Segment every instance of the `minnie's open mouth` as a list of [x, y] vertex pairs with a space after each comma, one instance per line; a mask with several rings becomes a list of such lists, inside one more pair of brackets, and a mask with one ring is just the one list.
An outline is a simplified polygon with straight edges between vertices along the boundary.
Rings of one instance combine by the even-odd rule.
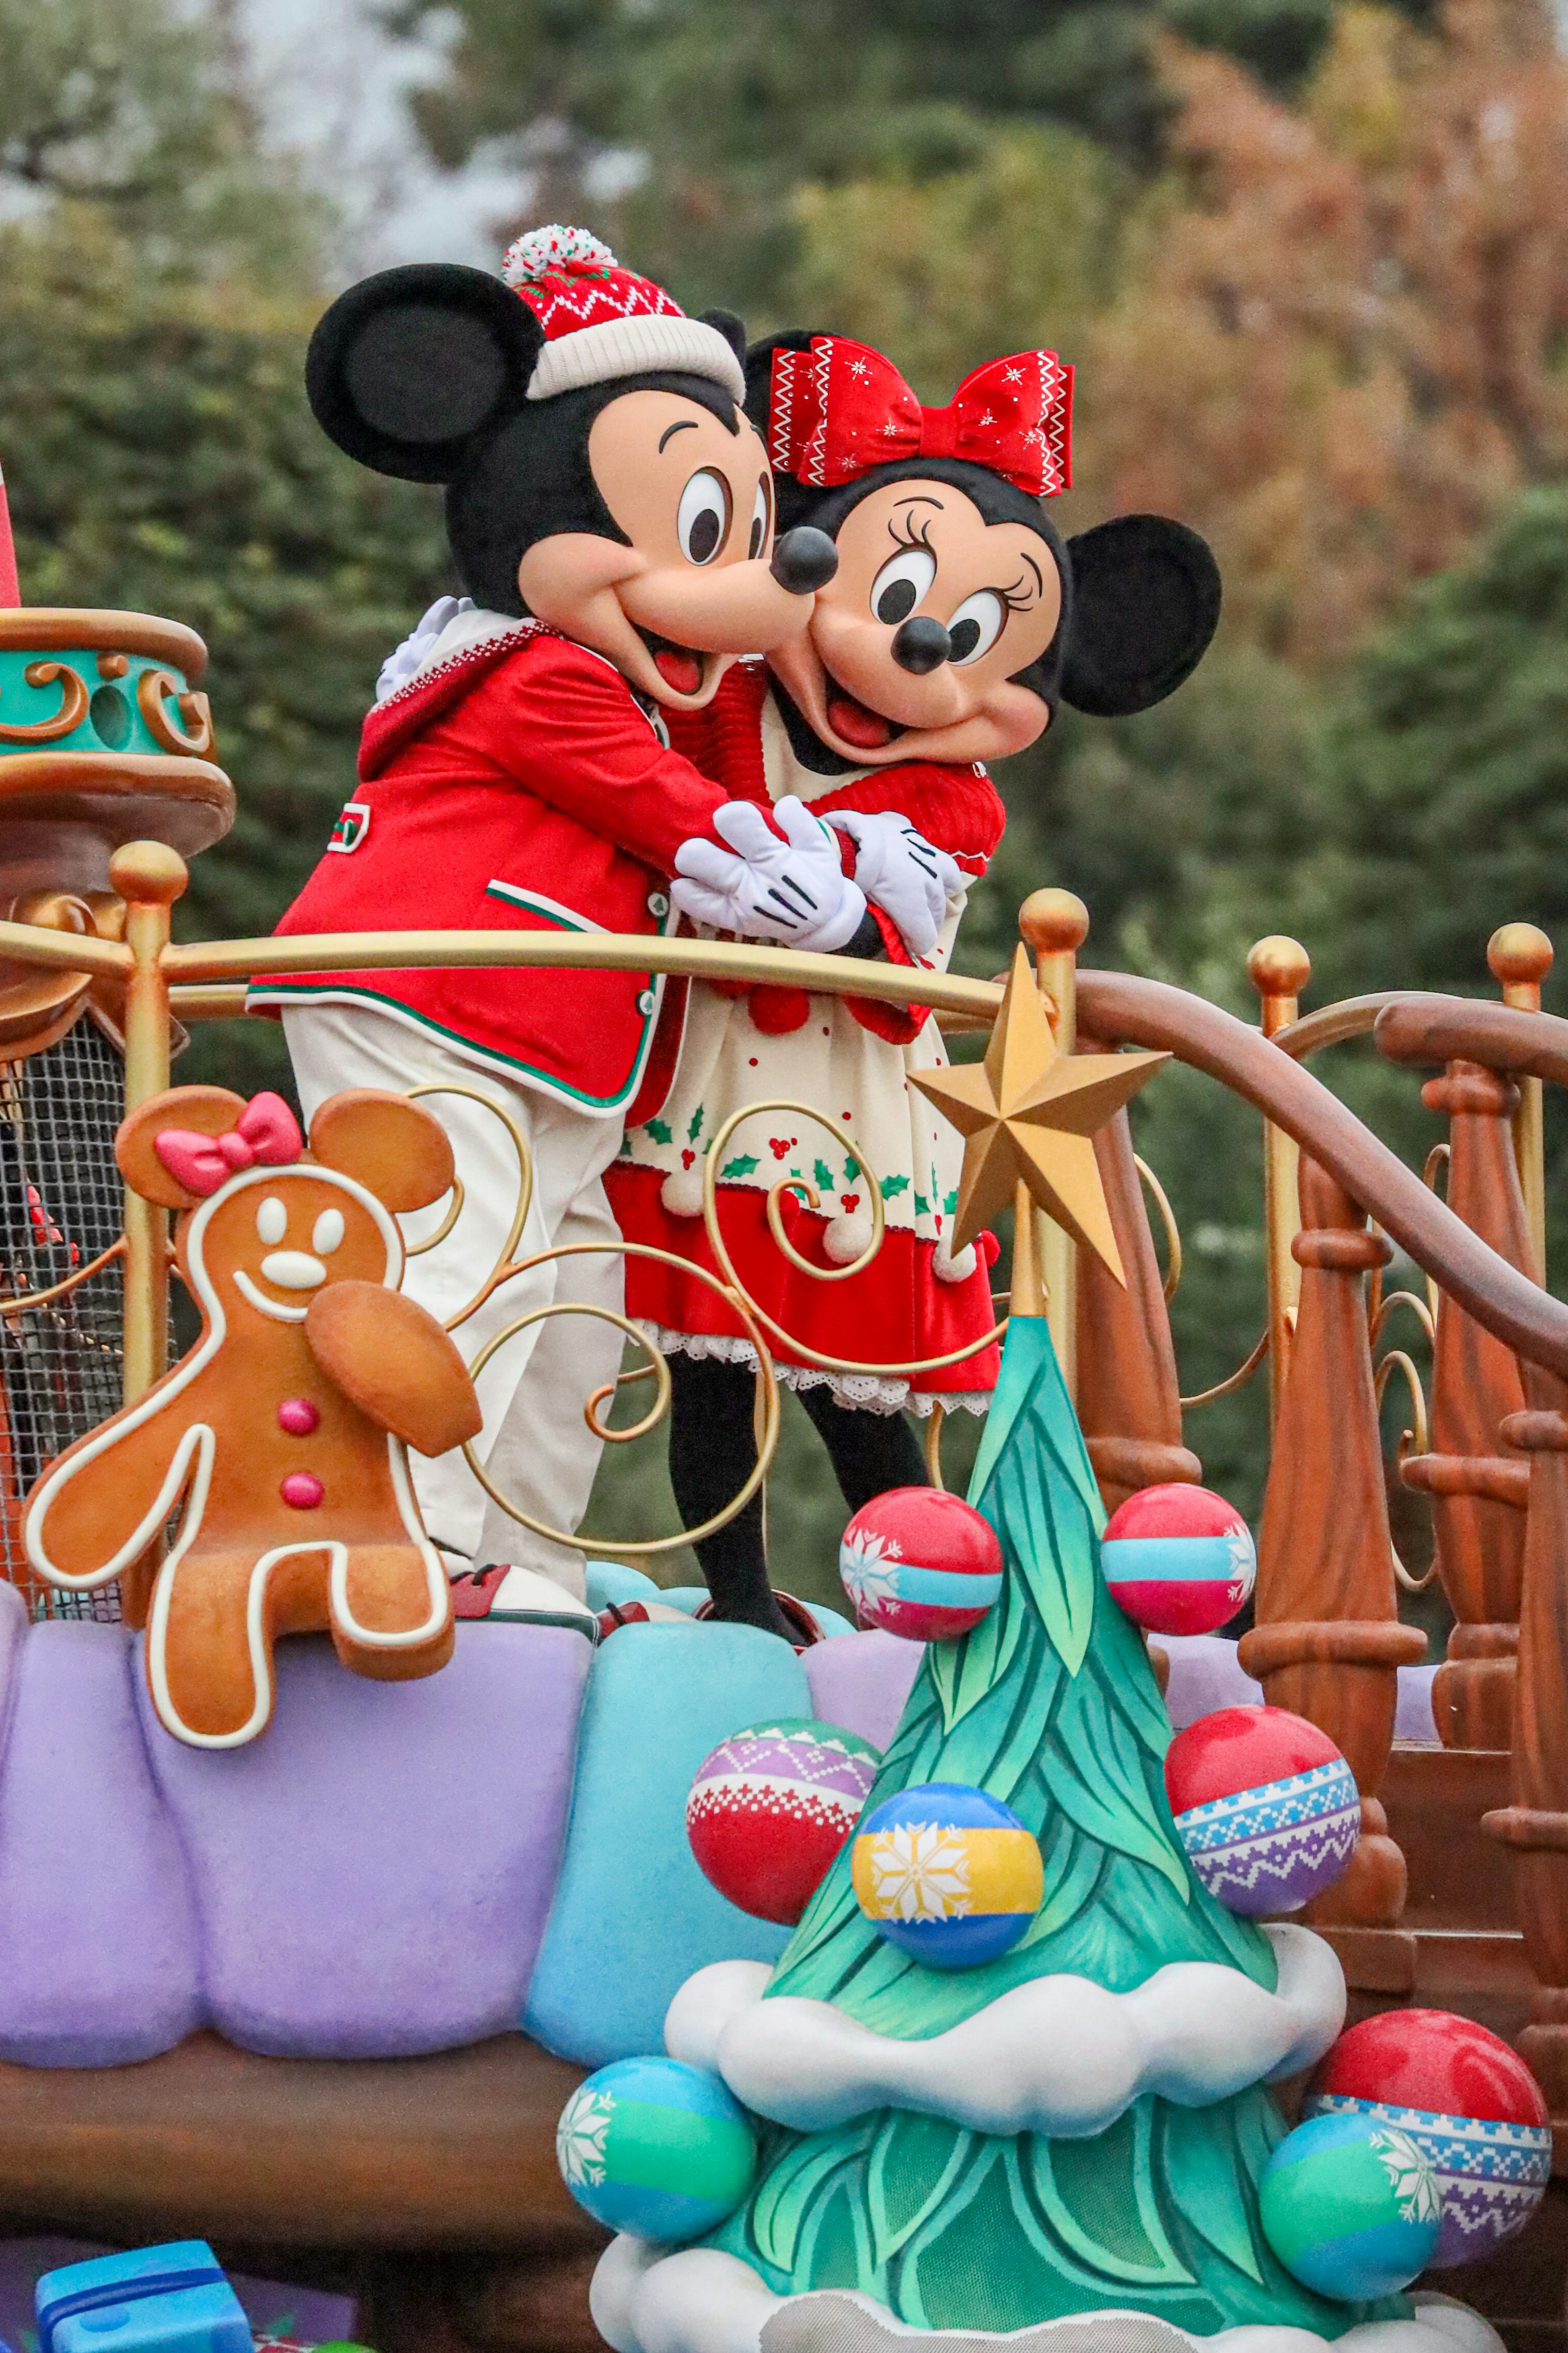
[[704, 659], [702, 654], [649, 630], [639, 628], [638, 632], [647, 648], [659, 676], [672, 691], [682, 695], [696, 694], [703, 684]]
[[846, 689], [823, 666], [826, 690], [826, 715], [829, 725], [840, 740], [865, 750], [884, 748], [906, 732], [905, 726], [872, 711]]

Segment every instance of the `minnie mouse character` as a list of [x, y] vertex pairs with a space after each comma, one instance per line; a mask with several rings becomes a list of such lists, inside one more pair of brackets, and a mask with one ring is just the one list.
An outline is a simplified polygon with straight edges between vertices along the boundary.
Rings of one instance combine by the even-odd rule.
[[[339, 298], [314, 332], [306, 375], [313, 413], [338, 447], [382, 473], [445, 484], [448, 540], [468, 598], [439, 613], [365, 722], [357, 796], [345, 806], [325, 855], [279, 927], [285, 935], [404, 928], [659, 934], [673, 924], [669, 885], [682, 845], [699, 838], [727, 858], [750, 934], [824, 949], [842, 948], [868, 922], [864, 894], [843, 871], [837, 840], [801, 807], [786, 806], [749, 862], [721, 851], [726, 795], [669, 745], [666, 715], [707, 705], [735, 655], [800, 636], [835, 556], [820, 533], [792, 530], [775, 544], [766, 450], [744, 413], [740, 322], [692, 318], [582, 231], [550, 228], [517, 240], [501, 280], [464, 267], [414, 266], [377, 274]], [[662, 984], [644, 971], [438, 969], [330, 971], [258, 986], [250, 1001], [280, 1009], [305, 1112], [344, 1086], [444, 1089], [431, 1098], [453, 1140], [467, 1200], [449, 1240], [411, 1263], [408, 1291], [446, 1321], [480, 1291], [504, 1242], [519, 1176], [506, 1125], [458, 1090], [476, 1085], [515, 1123], [532, 1156], [531, 1200], [518, 1255], [595, 1245], [508, 1284], [458, 1327], [468, 1358], [507, 1322], [543, 1313], [483, 1377], [480, 1459], [544, 1523], [576, 1529], [600, 1451], [581, 1400], [619, 1368], [619, 1238], [600, 1182], [647, 1069]], [[431, 1534], [464, 1563], [480, 1548], [486, 1497], [459, 1459], [416, 1472]], [[495, 1517], [482, 1556], [504, 1556], [582, 1588], [581, 1558]], [[597, 1314], [547, 1320], [573, 1302]], [[514, 1404], [505, 1457], [493, 1452]]]
[[[1048, 350], [1011, 354], [974, 371], [945, 408], [923, 408], [887, 357], [842, 337], [796, 332], [767, 340], [749, 354], [747, 409], [767, 436], [781, 522], [828, 534], [839, 559], [804, 632], [730, 672], [710, 703], [673, 722], [672, 739], [732, 795], [763, 809], [794, 797], [855, 842], [857, 877], [880, 905], [879, 953], [944, 969], [968, 892], [1000, 840], [1005, 812], [982, 765], [1036, 741], [1059, 699], [1100, 716], [1147, 709], [1183, 682], [1210, 643], [1220, 607], [1219, 574], [1202, 539], [1162, 517], [1125, 516], [1064, 543], [1040, 502], [1069, 486], [1071, 372]], [[947, 1356], [983, 1339], [994, 1325], [985, 1253], [947, 1249], [962, 1145], [906, 1077], [946, 1059], [927, 1011], [755, 987], [734, 998], [694, 987], [674, 1083], [659, 1117], [633, 1126], [608, 1187], [626, 1235], [714, 1265], [700, 1219], [702, 1154], [734, 1112], [777, 1098], [817, 1107], [817, 1123], [773, 1109], [740, 1122], [717, 1172], [721, 1231], [745, 1287], [803, 1351], [771, 1335], [778, 1366], [826, 1440], [848, 1509], [928, 1474], [902, 1408], [985, 1407], [997, 1370], [994, 1346], [924, 1374], [870, 1377], [813, 1362], [813, 1356], [896, 1364]], [[719, 1511], [754, 1463], [750, 1345], [709, 1286], [647, 1260], [628, 1263], [628, 1308], [660, 1337], [675, 1378], [670, 1475], [688, 1525]], [[758, 1504], [698, 1547], [717, 1614], [790, 1632], [768, 1588]], [[744, 929], [738, 868], [710, 841], [681, 850], [674, 896], [693, 918], [720, 928]], [[794, 1247], [832, 1276], [870, 1248], [869, 1184], [880, 1188], [888, 1229], [866, 1270], [826, 1283], [791, 1267], [768, 1231], [768, 1188], [784, 1179], [795, 1190], [779, 1207]], [[853, 1137], [865, 1166], [834, 1139]]]

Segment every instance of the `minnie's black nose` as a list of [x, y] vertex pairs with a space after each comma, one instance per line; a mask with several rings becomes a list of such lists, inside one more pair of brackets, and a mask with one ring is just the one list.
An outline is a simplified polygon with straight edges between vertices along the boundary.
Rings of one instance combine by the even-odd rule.
[[895, 632], [891, 643], [892, 658], [900, 667], [916, 675], [925, 675], [950, 659], [952, 649], [948, 629], [931, 616], [916, 616], [903, 621]]
[[775, 543], [771, 564], [772, 574], [789, 593], [799, 595], [813, 593], [830, 583], [837, 569], [837, 549], [829, 535], [812, 526], [798, 526], [784, 533]]

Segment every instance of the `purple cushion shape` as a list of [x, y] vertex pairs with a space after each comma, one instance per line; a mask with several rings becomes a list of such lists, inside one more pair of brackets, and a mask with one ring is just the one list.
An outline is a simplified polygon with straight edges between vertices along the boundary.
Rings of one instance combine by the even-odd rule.
[[139, 1676], [133, 1636], [119, 1626], [62, 1621], [34, 1626], [13, 1652], [13, 1694], [0, 1783], [0, 2058], [33, 2065], [75, 2067], [128, 2063], [165, 2052], [204, 2022], [196, 1931], [180, 1846], [158, 1802], [133, 1694]]
[[901, 1715], [923, 1655], [924, 1645], [879, 1630], [867, 1630], [815, 1645], [800, 1654], [812, 1694], [812, 1713], [820, 1720], [838, 1725], [885, 1750]]
[[156, 1781], [186, 1853], [199, 1925], [208, 2017], [233, 2042], [265, 2054], [348, 2058], [407, 2055], [457, 2046], [512, 2028], [525, 2000], [560, 1862], [590, 1645], [568, 1629], [459, 1623], [453, 1662], [430, 1678], [380, 1683], [344, 1672], [325, 1639], [294, 1640], [279, 1646], [277, 1713], [263, 1737], [235, 1751], [199, 1751], [180, 1745], [157, 1724], [142, 1687], [142, 1717]]

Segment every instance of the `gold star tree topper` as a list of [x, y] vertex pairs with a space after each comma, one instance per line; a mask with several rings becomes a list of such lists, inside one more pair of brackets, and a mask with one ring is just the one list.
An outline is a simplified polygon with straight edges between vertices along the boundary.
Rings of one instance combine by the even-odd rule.
[[910, 1073], [910, 1081], [962, 1134], [965, 1144], [951, 1250], [959, 1252], [1014, 1197], [1017, 1184], [1075, 1240], [1097, 1252], [1120, 1284], [1125, 1278], [1091, 1139], [1170, 1057], [1164, 1052], [1060, 1053], [1027, 955], [1019, 946], [984, 1061]]

